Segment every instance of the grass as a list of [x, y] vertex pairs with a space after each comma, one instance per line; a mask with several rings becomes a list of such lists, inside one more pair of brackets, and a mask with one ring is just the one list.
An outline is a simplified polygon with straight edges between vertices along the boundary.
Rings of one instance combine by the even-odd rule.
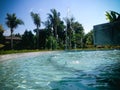
[[2, 50], [0, 51], [0, 55], [9, 54], [22, 53], [33, 52], [37, 52], [48, 51], [46, 50], [41, 50], [35, 49], [37, 50]]
[[[9, 54], [21, 53], [34, 52], [38, 52], [47, 51], [51, 51], [49, 50], [41, 50], [35, 49], [37, 50], [0, 50], [0, 55]], [[74, 49], [71, 50], [106, 50], [115, 49], [115, 48], [100, 48], [90, 47], [92, 48], [88, 48]], [[116, 48], [117, 49], [120, 49], [120, 48]], [[60, 50], [59, 49], [59, 51], [60, 51]]]

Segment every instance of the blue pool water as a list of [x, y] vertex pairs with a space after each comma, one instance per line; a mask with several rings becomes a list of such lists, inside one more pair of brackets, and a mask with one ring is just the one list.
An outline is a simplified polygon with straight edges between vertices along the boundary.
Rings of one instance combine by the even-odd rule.
[[[107, 51], [69, 51], [51, 52], [42, 54], [38, 52], [36, 55], [36, 53], [21, 55], [17, 54], [13, 55], [8, 56], [13, 58], [2, 57], [0, 63], [0, 90], [120, 90], [120, 51], [118, 50], [109, 50]], [[5, 60], [3, 59], [8, 58]]]

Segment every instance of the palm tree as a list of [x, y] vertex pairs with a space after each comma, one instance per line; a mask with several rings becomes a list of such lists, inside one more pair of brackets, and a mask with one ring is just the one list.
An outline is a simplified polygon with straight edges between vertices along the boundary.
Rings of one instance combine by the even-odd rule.
[[24, 23], [20, 18], [19, 20], [13, 12], [13, 14], [9, 14], [7, 13], [6, 21], [7, 19], [6, 24], [10, 29], [11, 35], [11, 49], [13, 49], [13, 33], [14, 29], [18, 27], [18, 25], [24, 24]]
[[108, 22], [111, 22], [120, 21], [120, 14], [114, 11], [111, 11], [107, 12], [106, 10], [106, 14], [104, 15], [106, 15], [106, 19], [110, 21]]
[[36, 33], [37, 41], [37, 48], [39, 48], [39, 28], [41, 25], [41, 20], [39, 14], [31, 12], [31, 16], [34, 22], [34, 24], [35, 24], [37, 29]]
[[44, 22], [41, 23], [45, 26], [45, 28], [49, 33], [49, 34], [53, 35], [52, 30], [52, 28], [50, 20], [48, 20]]
[[54, 32], [54, 36], [55, 36], [57, 40], [58, 36], [57, 38], [57, 26], [59, 25], [60, 21], [60, 12], [58, 12], [54, 9], [49, 10], [51, 11], [51, 15], [49, 12], [48, 17], [49, 21], [50, 19], [51, 25], [52, 27]]
[[[72, 17], [70, 18], [64, 18], [64, 19], [66, 23], [66, 38], [68, 37], [69, 37], [69, 41], [68, 44], [69, 42], [69, 48], [71, 48], [71, 40], [73, 33], [73, 29], [72, 25], [74, 21], [74, 18]], [[68, 40], [66, 39], [67, 40], [68, 42]]]

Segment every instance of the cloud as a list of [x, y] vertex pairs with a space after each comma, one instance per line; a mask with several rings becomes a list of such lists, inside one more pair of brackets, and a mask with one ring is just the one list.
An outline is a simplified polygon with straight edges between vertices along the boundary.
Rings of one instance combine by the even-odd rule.
[[10, 30], [5, 30], [3, 35], [8, 36], [10, 35]]

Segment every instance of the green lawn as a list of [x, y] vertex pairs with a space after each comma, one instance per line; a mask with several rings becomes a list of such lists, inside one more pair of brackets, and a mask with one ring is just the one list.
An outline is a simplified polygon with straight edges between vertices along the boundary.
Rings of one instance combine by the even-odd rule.
[[[41, 50], [35, 49], [37, 50], [0, 50], [0, 55], [8, 54], [21, 53], [34, 52], [38, 52], [49, 51], [51, 50]], [[113, 48], [98, 48], [92, 47], [94, 48], [89, 48], [75, 49], [71, 49], [74, 50], [106, 50], [115, 49]], [[119, 49], [120, 49], [120, 48], [116, 48]], [[61, 50], [56, 50], [59, 51]], [[55, 51], [55, 50], [54, 49], [54, 51]]]
[[2, 50], [0, 51], [0, 55], [7, 54], [20, 53], [33, 52], [37, 52], [48, 51], [46, 50], [4, 50], [6, 51]]

